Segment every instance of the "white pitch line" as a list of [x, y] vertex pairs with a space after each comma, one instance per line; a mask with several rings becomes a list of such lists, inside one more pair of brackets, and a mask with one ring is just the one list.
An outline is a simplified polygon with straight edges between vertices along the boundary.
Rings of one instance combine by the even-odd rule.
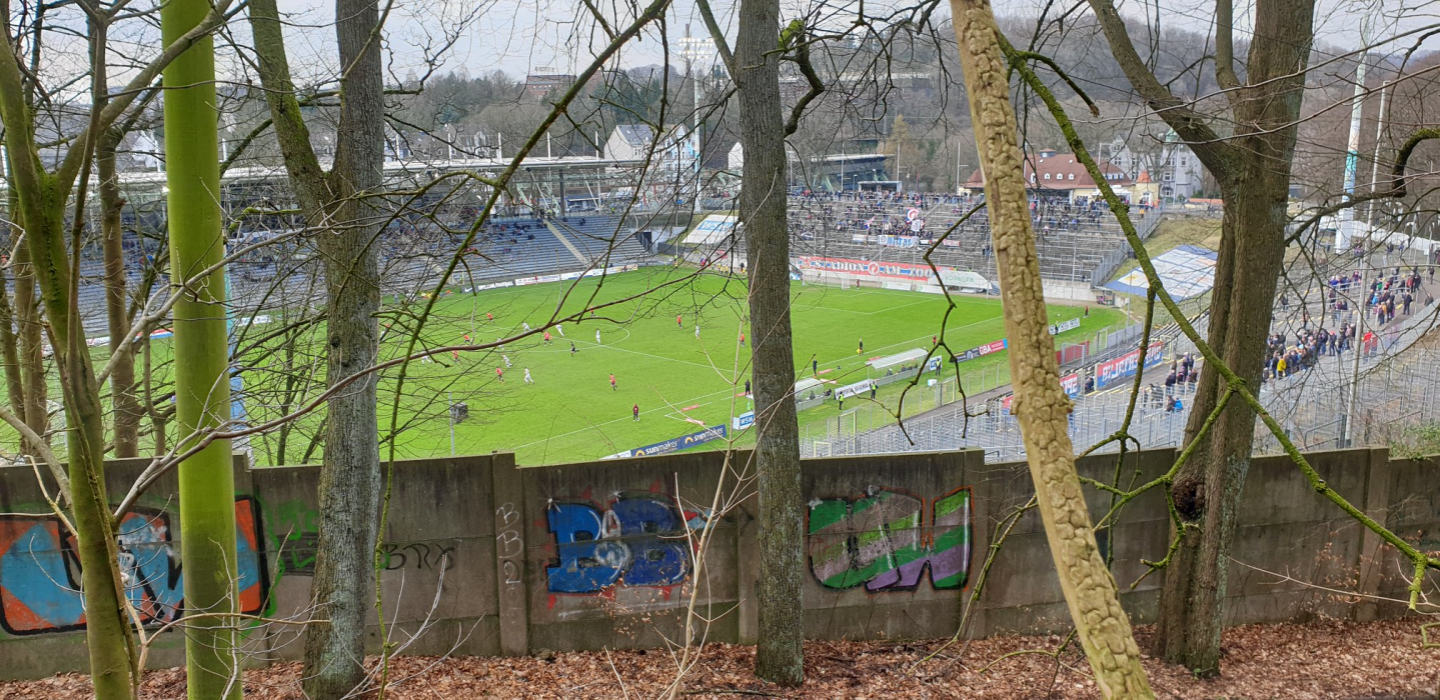
[[[600, 428], [612, 424], [633, 421], [633, 417], [629, 419], [619, 418], [604, 422], [593, 424], [587, 427], [556, 435], [550, 436], [544, 439], [510, 448], [516, 450], [564, 438]], [[641, 411], [641, 415], [652, 415], [658, 412], [666, 412], [661, 418], [676, 419], [675, 413], [671, 410], [672, 403], [660, 407]], [[694, 399], [690, 399], [691, 402], [697, 401], [720, 394], [731, 395], [731, 388], [706, 394]], [[704, 402], [700, 404], [703, 409], [714, 402]]]
[[704, 368], [710, 370], [715, 369], [712, 365], [689, 361], [676, 358], [672, 358], [624, 348], [617, 345], [597, 345], [590, 341], [582, 341], [594, 347], [612, 349], [661, 360], [682, 363]]
[[[633, 421], [633, 419], [618, 418], [613, 420], [594, 424], [565, 433], [549, 436], [544, 439], [516, 446], [509, 449], [517, 450], [579, 434], [617, 423]], [[733, 387], [701, 395], [684, 401], [686, 405], [700, 403], [702, 410], [716, 402], [707, 400], [715, 396], [724, 394], [727, 400], [733, 397]], [[611, 346], [597, 346], [591, 341], [578, 341], [593, 347], [610, 347], [643, 356], [694, 365], [713, 370], [714, 366], [654, 355], [647, 353]], [[926, 340], [924, 336], [910, 341], [903, 341], [879, 347], [878, 350], [886, 350], [909, 345]], [[960, 326], [948, 328], [947, 333], [997, 320], [996, 318], [984, 319]], [[669, 404], [655, 409], [642, 410], [641, 415], [651, 415], [661, 411], [670, 412], [661, 417], [672, 418]], [[835, 363], [840, 364], [852, 358], [848, 357]]]
[[835, 312], [842, 312], [860, 315], [875, 315], [926, 303], [932, 300], [920, 300], [907, 304], [898, 306], [894, 306], [867, 312], [832, 307], [817, 303], [812, 304], [807, 308], [819, 309]]

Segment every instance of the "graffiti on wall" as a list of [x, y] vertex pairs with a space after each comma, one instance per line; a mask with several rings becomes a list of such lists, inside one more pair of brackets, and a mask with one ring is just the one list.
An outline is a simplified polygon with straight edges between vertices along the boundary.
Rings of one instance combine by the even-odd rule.
[[927, 569], [934, 589], [961, 589], [967, 583], [971, 552], [971, 492], [967, 486], [932, 499], [927, 510], [926, 499], [893, 489], [872, 488], [870, 494], [858, 499], [838, 498], [814, 499], [809, 505], [807, 546], [811, 572], [825, 588], [841, 590], [863, 585], [870, 592], [907, 591], [918, 587]]
[[555, 558], [546, 569], [548, 590], [553, 593], [588, 594], [599, 593], [612, 586], [667, 587], [682, 584], [691, 572], [691, 554], [685, 535], [686, 529], [704, 527], [704, 519], [696, 513], [682, 513], [666, 495], [652, 493], [620, 495], [603, 509], [589, 501], [554, 501], [546, 507], [546, 524], [555, 541]]
[[277, 579], [286, 574], [313, 576], [318, 543], [319, 512], [302, 500], [293, 500], [281, 503], [266, 502], [264, 510], [265, 520], [270, 538], [270, 552], [276, 557]]
[[441, 570], [448, 571], [456, 566], [456, 545], [438, 542], [408, 542], [404, 543], [384, 543], [381, 548], [381, 552], [384, 557], [384, 570], [391, 571], [406, 569], [425, 570]]
[[[85, 625], [84, 606], [79, 590], [80, 570], [73, 537], [53, 518], [0, 516], [0, 628], [10, 635], [42, 634], [83, 629]], [[118, 524], [120, 574], [126, 583], [126, 594], [145, 624], [163, 624], [175, 620], [183, 612], [183, 574], [178, 551], [172, 543], [174, 532], [169, 513], [136, 508]], [[255, 615], [263, 610], [269, 583], [262, 549], [264, 541], [258, 509], [253, 498], [242, 496], [235, 500], [241, 612]]]

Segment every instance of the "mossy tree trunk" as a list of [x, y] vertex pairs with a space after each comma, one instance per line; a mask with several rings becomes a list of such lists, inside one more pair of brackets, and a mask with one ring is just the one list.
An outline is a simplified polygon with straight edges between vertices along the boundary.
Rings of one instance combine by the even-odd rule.
[[[23, 245], [13, 250], [12, 268], [15, 275], [15, 306], [19, 378], [22, 386], [22, 410], [18, 415], [35, 434], [48, 438], [49, 419], [48, 410], [50, 388], [45, 368], [44, 345], [44, 323], [42, 317], [42, 300], [37, 294], [36, 272], [29, 245]], [[18, 219], [23, 222], [25, 212], [17, 207]], [[26, 450], [27, 455], [39, 456], [33, 448]], [[16, 189], [18, 206], [19, 185]]]
[[1098, 548], [1075, 464], [1067, 423], [1071, 404], [1060, 384], [1053, 339], [1049, 333], [1038, 255], [1030, 219], [1022, 157], [1017, 138], [1018, 125], [1010, 100], [1007, 66], [1002, 55], [999, 33], [988, 0], [952, 0], [951, 6], [982, 170], [1002, 298], [1014, 391], [1013, 410], [1019, 422], [1051, 552], [1070, 614], [1100, 690], [1108, 698], [1152, 697], [1126, 613], [1119, 604], [1115, 583]]
[[[31, 382], [45, 383], [43, 372], [32, 371], [39, 366], [39, 342], [26, 343], [25, 334], [39, 335], [39, 304], [43, 304], [68, 427], [66, 437], [71, 511], [86, 619], [86, 643], [94, 692], [101, 699], [132, 697], [135, 656], [121, 600], [123, 594], [117, 561], [118, 551], [104, 481], [104, 429], [99, 387], [85, 340], [76, 299], [77, 289], [65, 240], [65, 209], [76, 173], [56, 175], [44, 171], [35, 145], [32, 114], [25, 98], [24, 82], [6, 29], [0, 32], [0, 111], [11, 168], [9, 184], [15, 191], [19, 217], [25, 228], [25, 246], [16, 252], [17, 262], [27, 269], [17, 281], [28, 295], [32, 284], [39, 288], [38, 302], [32, 311], [22, 311], [22, 348], [38, 356], [20, 360], [26, 373], [27, 413], [37, 409], [44, 420], [44, 393], [32, 394]], [[39, 422], [33, 414], [25, 417], [32, 426]]]
[[[208, 34], [222, 19], [224, 11], [199, 0], [184, 0], [164, 6], [162, 34], [170, 40], [152, 63], [136, 67], [124, 90], [110, 93], [103, 67], [110, 16], [95, 7], [89, 17], [88, 57], [94, 61], [89, 72], [93, 111], [86, 125], [72, 138], [54, 170], [46, 171], [35, 140], [36, 71], [21, 67], [7, 13], [0, 13], [0, 115], [10, 169], [8, 182], [17, 219], [23, 228], [26, 243], [15, 250], [20, 363], [27, 424], [44, 426], [46, 379], [41, 362], [42, 310], [66, 418], [69, 520], [75, 537], [93, 688], [98, 698], [131, 698], [140, 672], [125, 606], [114, 521], [104, 483], [105, 428], [100, 389], [78, 309], [78, 279], [74, 274], [81, 230], [77, 223], [67, 241], [66, 223], [85, 219], [83, 210], [67, 217], [67, 207], [72, 197], [83, 206], [97, 137], [115, 123], [176, 56], [202, 42], [205, 71], [190, 69], [166, 80], [186, 87], [171, 93], [166, 110], [177, 109], [173, 125], [198, 112], [210, 114], [211, 166], [215, 167], [213, 70]], [[186, 604], [192, 609], [206, 605], [205, 589], [198, 582], [219, 578], [228, 592], [233, 577], [222, 564], [215, 577], [207, 566], [218, 561], [234, 565], [233, 484], [227, 453], [224, 472], [203, 480], [203, 489], [221, 490], [228, 527], [188, 529], [181, 548], [186, 567]], [[193, 169], [186, 180], [171, 180], [173, 208], [177, 185], [193, 201], [218, 202], [218, 176], [205, 180]], [[213, 549], [228, 539], [229, 550], [206, 563], [192, 552], [203, 541]], [[202, 311], [213, 317], [213, 304], [194, 305], [193, 300], [177, 307], [176, 319]], [[191, 696], [217, 697], [219, 693], [209, 692], [198, 672], [190, 676]], [[190, 166], [207, 160], [189, 140], [190, 151], [171, 154]], [[223, 660], [231, 659], [231, 649], [218, 647], [211, 638], [199, 650]], [[215, 238], [206, 242], [207, 254], [218, 257], [218, 203], [212, 218]], [[33, 63], [39, 63], [43, 43], [22, 44]], [[220, 317], [220, 377], [225, 365], [223, 310]], [[190, 85], [211, 95], [188, 105]], [[204, 293], [215, 285], [213, 278], [190, 287]], [[189, 19], [185, 27], [175, 32], [175, 18]], [[188, 478], [182, 468], [182, 501]], [[190, 476], [190, 492], [202, 484]], [[212, 401], [217, 392], [207, 391], [204, 398]], [[228, 396], [220, 400], [228, 412]]]
[[[22, 320], [17, 316], [7, 284], [6, 266], [0, 266], [0, 362], [2, 362], [6, 387], [6, 398], [11, 412], [22, 422], [26, 422], [26, 408], [25, 383], [20, 360], [18, 323]], [[15, 188], [8, 188], [6, 212], [11, 220], [0, 224], [4, 231], [7, 242], [13, 250], [13, 244], [23, 232], [23, 226], [18, 223], [19, 213], [18, 197]], [[16, 276], [17, 295], [21, 279]], [[22, 444], [21, 453], [27, 453]]]
[[[169, 239], [172, 284], [185, 283], [172, 291], [180, 296], [173, 309], [177, 445], [183, 449], [205, 434], [229, 426], [231, 407], [225, 273], [223, 267], [202, 276], [201, 272], [221, 262], [226, 249], [220, 209], [219, 157], [213, 41], [207, 34], [165, 67], [163, 79]], [[216, 439], [178, 466], [186, 615], [207, 614], [188, 623], [186, 631], [187, 696], [197, 700], [240, 696], [237, 620], [225, 616], [238, 612], [234, 478], [230, 441]], [[205, 20], [212, 6], [205, 0], [170, 0], [161, 9], [161, 33], [168, 46]]]

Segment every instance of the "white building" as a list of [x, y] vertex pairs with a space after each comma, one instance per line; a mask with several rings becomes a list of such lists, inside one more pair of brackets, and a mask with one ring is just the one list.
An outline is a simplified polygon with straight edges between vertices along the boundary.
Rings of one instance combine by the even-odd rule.
[[617, 125], [604, 146], [604, 156], [612, 160], [629, 161], [643, 161], [648, 157], [650, 161], [649, 171], [669, 171], [696, 172], [698, 155], [688, 134], [675, 131], [667, 132], [657, 139], [653, 128], [643, 124]]
[[1146, 143], [1136, 143], [1134, 148], [1119, 137], [1111, 144], [1101, 149], [1101, 156], [1120, 169], [1133, 181], [1139, 181], [1142, 174], [1148, 174], [1150, 181], [1158, 185], [1159, 195], [1163, 200], [1177, 200], [1193, 198], [1202, 188], [1205, 172], [1203, 165], [1188, 147], [1173, 131], [1168, 131], [1162, 141], [1158, 142], [1147, 136], [1137, 136], [1136, 139], [1145, 139]]

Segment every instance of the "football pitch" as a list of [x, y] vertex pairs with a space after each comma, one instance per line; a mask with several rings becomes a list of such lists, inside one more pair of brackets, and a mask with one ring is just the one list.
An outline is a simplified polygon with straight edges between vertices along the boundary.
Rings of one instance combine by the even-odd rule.
[[[396, 409], [396, 371], [387, 371], [381, 384], [379, 408], [382, 436], [395, 420], [397, 459], [514, 451], [519, 464], [529, 466], [595, 459], [721, 425], [754, 407], [744, 393], [754, 332], [747, 326], [744, 279], [721, 274], [693, 276], [694, 270], [665, 267], [574, 281], [466, 292], [454, 289], [441, 298], [421, 334], [425, 346], [435, 347], [508, 338], [542, 326], [559, 310], [561, 317], [595, 305], [618, 303], [552, 330], [550, 343], [537, 333], [492, 350], [434, 356], [434, 361], [411, 361]], [[791, 291], [797, 379], [813, 376], [814, 367], [831, 389], [868, 378], [866, 360], [931, 345], [932, 336], [941, 334], [953, 353], [1004, 337], [1000, 300], [956, 294], [954, 311], [945, 320], [946, 299], [939, 295], [877, 289], [844, 289], [795, 283]], [[1123, 313], [1094, 307], [1078, 328], [1060, 335], [1059, 341], [1088, 339], [1100, 328], [1124, 323]], [[391, 316], [381, 357], [397, 357], [409, 335], [395, 330], [414, 321]], [[840, 407], [832, 400], [799, 413], [800, 427], [834, 418]], [[251, 439], [257, 463], [274, 463], [276, 433]], [[879, 389], [876, 401], [892, 407], [908, 382], [899, 382]], [[1083, 316], [1082, 307], [1051, 305], [1051, 324]], [[1004, 351], [961, 364], [967, 373], [1006, 361]], [[293, 446], [315, 433], [319, 418], [306, 418], [289, 439]], [[272, 418], [275, 410], [258, 400], [247, 406], [252, 422]], [[465, 403], [469, 417], [452, 424], [447, 407], [452, 403]], [[754, 442], [743, 430], [730, 436], [739, 446]], [[868, 395], [846, 401], [846, 411], [870, 402]], [[940, 378], [954, 377], [954, 366], [946, 363]], [[291, 446], [284, 459], [295, 463], [299, 450]], [[718, 441], [695, 449], [717, 449], [726, 443]]]

